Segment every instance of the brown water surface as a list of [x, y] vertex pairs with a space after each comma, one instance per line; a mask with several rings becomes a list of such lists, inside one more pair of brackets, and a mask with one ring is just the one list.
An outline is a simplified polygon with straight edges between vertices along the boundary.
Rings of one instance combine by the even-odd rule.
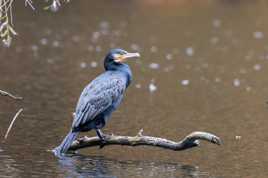
[[[0, 97], [0, 136], [3, 137], [12, 117], [20, 107], [24, 108], [23, 114], [18, 118], [6, 142], [0, 144], [0, 177], [138, 177], [162, 177], [227, 178], [234, 177], [253, 178], [268, 178], [268, 118], [268, 107], [266, 103], [268, 99], [268, 22], [267, 0], [245, 1], [217, 0], [187, 1], [182, 0], [174, 1], [149, 0], [139, 1], [105, 0], [94, 1], [76, 0], [66, 5], [57, 13], [42, 11], [43, 4], [35, 4], [39, 10], [34, 12], [24, 7], [22, 2], [16, 1], [14, 12], [16, 29], [19, 34], [10, 48], [0, 48], [0, 89], [6, 90], [24, 97], [22, 103], [5, 97]], [[178, 152], [149, 147], [130, 147], [110, 146], [103, 149], [93, 148], [81, 150], [78, 156], [59, 160], [47, 151], [59, 144], [68, 131], [72, 121], [71, 115], [81, 91], [85, 85], [103, 71], [103, 58], [110, 48], [120, 47], [130, 51], [139, 51], [143, 57], [139, 60], [129, 62], [134, 74], [134, 81], [128, 90], [121, 106], [113, 115], [104, 132], [126, 135], [135, 135], [142, 127], [145, 134], [179, 140], [194, 130], [208, 131], [221, 137], [225, 144], [220, 147], [202, 141], [201, 147], [186, 151]], [[95, 135], [92, 131], [89, 135]]]

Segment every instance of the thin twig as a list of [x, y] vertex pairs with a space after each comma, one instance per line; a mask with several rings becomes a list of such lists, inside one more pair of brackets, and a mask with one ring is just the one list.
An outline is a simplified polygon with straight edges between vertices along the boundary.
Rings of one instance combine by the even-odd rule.
[[34, 11], [36, 9], [34, 8], [32, 0], [25, 0], [25, 6], [29, 5]]
[[7, 96], [8, 96], [16, 100], [21, 100], [24, 98], [17, 96], [15, 96], [12, 94], [2, 90], [0, 90], [0, 95]]
[[23, 110], [23, 108], [21, 108], [15, 115], [12, 120], [9, 126], [4, 138], [7, 139], [9, 133], [16, 119]]

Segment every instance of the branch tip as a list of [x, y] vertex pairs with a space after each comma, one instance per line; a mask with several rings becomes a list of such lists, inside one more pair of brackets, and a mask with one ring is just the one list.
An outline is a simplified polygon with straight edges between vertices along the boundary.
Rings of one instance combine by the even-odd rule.
[[12, 94], [8, 92], [1, 90], [0, 91], [0, 95], [4, 96], [8, 96], [13, 99], [18, 100], [22, 100], [23, 98], [24, 97], [15, 96]]

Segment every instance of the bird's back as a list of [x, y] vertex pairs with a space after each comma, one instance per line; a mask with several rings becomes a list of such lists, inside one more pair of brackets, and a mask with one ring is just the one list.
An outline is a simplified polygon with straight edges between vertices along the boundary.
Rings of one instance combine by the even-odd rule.
[[126, 88], [127, 83], [127, 79], [121, 72], [115, 71], [107, 71], [100, 75], [91, 82], [86, 86], [81, 94], [76, 107], [75, 116], [72, 128], [76, 128], [88, 123], [89, 121], [93, 120], [98, 115], [104, 112], [107, 112], [106, 115], [109, 115], [113, 110], [117, 108], [123, 98], [123, 94]]

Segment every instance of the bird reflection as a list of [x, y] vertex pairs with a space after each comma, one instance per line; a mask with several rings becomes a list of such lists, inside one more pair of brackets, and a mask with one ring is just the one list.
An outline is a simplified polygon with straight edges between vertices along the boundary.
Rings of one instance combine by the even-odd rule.
[[62, 171], [65, 177], [103, 177], [107, 178], [124, 177], [133, 177], [137, 178], [144, 177], [152, 177], [157, 178], [168, 177], [173, 178], [177, 177], [190, 178], [207, 178], [214, 177], [205, 172], [201, 172], [197, 166], [187, 165], [183, 165], [175, 163], [158, 162], [146, 161], [119, 161], [115, 160], [107, 159], [103, 157], [90, 157], [79, 155], [71, 157], [65, 157], [59, 160], [59, 168], [61, 173]]
[[116, 177], [111, 174], [111, 172], [107, 171], [110, 169], [107, 167], [109, 163], [100, 157], [96, 157], [92, 158], [79, 155], [75, 155], [77, 156], [69, 157], [62, 157], [58, 160], [59, 162], [59, 167], [65, 176], [66, 177], [82, 177], [104, 177], [109, 178]]

